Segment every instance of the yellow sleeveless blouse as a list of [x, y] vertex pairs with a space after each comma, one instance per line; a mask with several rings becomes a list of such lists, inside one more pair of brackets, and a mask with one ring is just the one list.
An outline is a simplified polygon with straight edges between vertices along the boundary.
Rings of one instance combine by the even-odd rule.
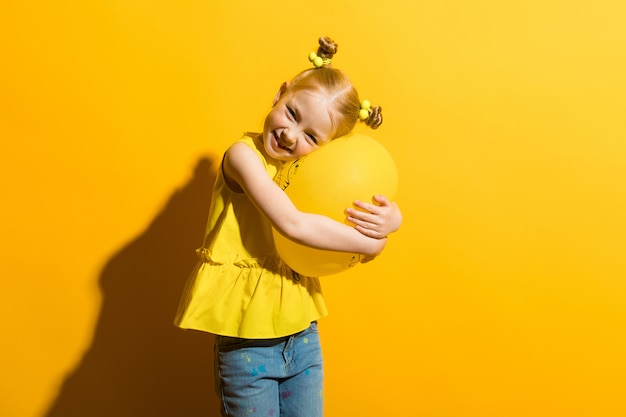
[[[210, 211], [203, 246], [195, 251], [200, 259], [186, 284], [174, 322], [178, 327], [203, 331], [225, 336], [260, 339], [287, 336], [305, 329], [311, 322], [327, 315], [327, 311], [318, 278], [301, 276], [292, 271], [281, 259], [275, 248], [270, 223], [243, 192], [235, 192], [226, 185], [221, 165], [214, 187]], [[274, 178], [281, 162], [268, 158], [260, 138], [253, 136], [244, 136], [241, 140], [255, 151], [265, 166], [268, 175]]]

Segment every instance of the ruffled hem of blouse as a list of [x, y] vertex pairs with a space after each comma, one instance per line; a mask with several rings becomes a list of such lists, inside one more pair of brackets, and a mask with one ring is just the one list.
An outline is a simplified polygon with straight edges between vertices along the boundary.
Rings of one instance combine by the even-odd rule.
[[253, 259], [243, 259], [225, 263], [217, 262], [211, 258], [207, 250], [198, 249], [200, 261], [189, 279], [184, 292], [175, 321], [176, 325], [183, 328], [194, 329], [227, 336], [249, 338], [275, 338], [293, 334], [307, 327], [310, 322], [328, 315], [318, 278], [294, 276], [291, 269], [282, 262]]
[[289, 267], [279, 260], [272, 258], [263, 259], [255, 258], [240, 258], [217, 260], [212, 255], [210, 249], [206, 248], [196, 248], [196, 254], [201, 262], [207, 263], [213, 265], [224, 265], [231, 264], [240, 268], [258, 268], [265, 269], [270, 272], [279, 274], [283, 273], [287, 270], [291, 271]]

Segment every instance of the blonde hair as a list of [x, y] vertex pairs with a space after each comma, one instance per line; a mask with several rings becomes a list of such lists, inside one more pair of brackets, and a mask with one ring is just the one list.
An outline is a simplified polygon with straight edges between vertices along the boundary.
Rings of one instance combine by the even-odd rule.
[[[337, 51], [337, 44], [331, 39], [327, 37], [320, 37], [317, 55], [326, 61], [320, 68], [311, 68], [303, 71], [294, 77], [289, 84], [288, 90], [294, 91], [307, 90], [323, 92], [333, 104], [330, 115], [335, 133], [334, 137], [342, 136], [352, 131], [357, 121], [361, 103], [356, 90], [345, 73], [332, 67], [330, 61]], [[378, 128], [382, 122], [382, 110], [380, 106], [371, 107], [368, 118], [362, 121], [373, 129]]]

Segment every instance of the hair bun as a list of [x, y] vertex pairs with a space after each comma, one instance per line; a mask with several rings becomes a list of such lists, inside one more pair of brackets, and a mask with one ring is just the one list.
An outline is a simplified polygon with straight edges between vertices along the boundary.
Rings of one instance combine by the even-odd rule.
[[338, 45], [329, 37], [324, 36], [319, 39], [319, 45], [317, 55], [325, 59], [332, 59], [333, 55], [337, 53]]
[[373, 129], [377, 129], [382, 123], [383, 119], [382, 114], [382, 108], [379, 106], [375, 106], [373, 107], [372, 107], [368, 117], [365, 121], [366, 125], [369, 127]]

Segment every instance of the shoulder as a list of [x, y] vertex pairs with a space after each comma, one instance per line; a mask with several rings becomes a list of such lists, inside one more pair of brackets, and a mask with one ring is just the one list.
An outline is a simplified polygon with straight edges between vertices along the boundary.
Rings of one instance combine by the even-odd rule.
[[248, 183], [253, 179], [267, 177], [267, 162], [263, 155], [254, 144], [249, 143], [245, 138], [234, 143], [226, 150], [223, 160], [223, 172], [224, 178], [228, 185], [234, 190], [241, 191], [243, 183]]
[[263, 156], [253, 144], [248, 143], [243, 139], [232, 144], [226, 151], [224, 157], [225, 164], [230, 165], [237, 165], [241, 162], [249, 163], [251, 159], [253, 160], [257, 160], [265, 165], [265, 160]]
[[275, 159], [270, 156], [265, 149], [262, 134], [258, 133], [246, 133], [243, 137], [229, 147], [224, 156], [225, 159], [230, 159], [229, 163], [233, 162], [232, 159], [243, 157], [249, 158], [254, 154], [256, 157], [262, 164], [269, 175], [273, 177], [276, 173], [279, 167], [282, 166], [283, 162]]
[[267, 158], [264, 148], [263, 143], [259, 134], [250, 133], [246, 133], [242, 138], [230, 145], [230, 147], [226, 150], [226, 154], [233, 153], [243, 152], [247, 151], [251, 151], [257, 155], [259, 159], [265, 162]]

